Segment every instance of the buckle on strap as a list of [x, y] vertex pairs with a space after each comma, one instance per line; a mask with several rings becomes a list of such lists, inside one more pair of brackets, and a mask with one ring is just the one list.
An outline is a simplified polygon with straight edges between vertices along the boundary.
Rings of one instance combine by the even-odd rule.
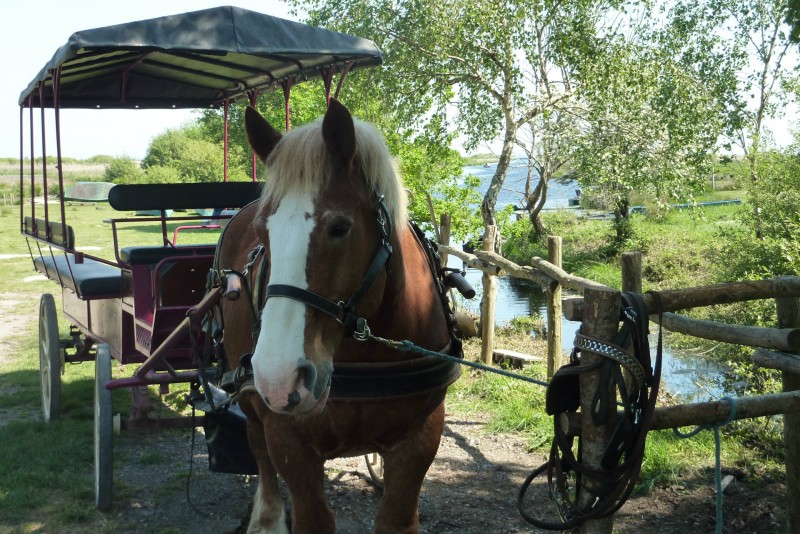
[[356, 320], [356, 324], [353, 333], [353, 337], [358, 341], [365, 341], [371, 337], [371, 331], [367, 323], [366, 319], [362, 317], [358, 317]]

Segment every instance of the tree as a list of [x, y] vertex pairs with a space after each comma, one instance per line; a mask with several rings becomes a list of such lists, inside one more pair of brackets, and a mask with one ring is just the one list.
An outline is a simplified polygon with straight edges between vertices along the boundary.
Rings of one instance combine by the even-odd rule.
[[[154, 137], [150, 144], [146, 155], [142, 162], [145, 172], [152, 168], [173, 168], [183, 182], [214, 182], [221, 181], [223, 170], [223, 152], [221, 144], [214, 143], [203, 138], [202, 129], [196, 125], [190, 125], [179, 129], [171, 129]], [[233, 165], [229, 171], [229, 177], [233, 180], [243, 180], [247, 178], [239, 165]], [[163, 181], [170, 175], [158, 170], [159, 181]]]
[[[736, 91], [733, 95], [734, 103], [730, 105], [729, 138], [744, 154], [749, 169], [749, 190], [754, 191], [760, 188], [760, 156], [763, 149], [770, 149], [770, 134], [765, 127], [766, 119], [779, 117], [792, 96], [790, 88], [797, 92], [797, 85], [787, 63], [792, 48], [790, 23], [795, 20], [789, 0], [707, 0], [703, 2], [686, 3], [685, 10], [711, 22], [708, 26], [708, 30], [729, 36], [728, 50], [731, 56], [737, 55], [741, 58], [736, 79]], [[757, 196], [752, 198], [755, 234], [761, 233], [759, 222], [761, 209], [765, 206], [759, 203]]]
[[[795, 144], [783, 150], [763, 152], [760, 157], [759, 172], [759, 188], [751, 192], [751, 199], [759, 205], [770, 207], [760, 213], [757, 221], [752, 210], [742, 210], [742, 225], [729, 227], [722, 232], [722, 248], [718, 264], [723, 280], [756, 279], [800, 274], [800, 241], [797, 237], [800, 233], [800, 211], [796, 208], [800, 202], [800, 140], [796, 136]], [[754, 231], [757, 223], [760, 230], [757, 238]]]
[[[688, 17], [682, 6], [677, 6], [663, 17], [650, 16], [644, 7], [643, 16], [629, 19], [629, 30], [595, 45], [606, 49], [603, 62], [589, 62], [580, 67], [580, 77], [586, 81], [580, 94], [586, 106], [584, 134], [573, 154], [573, 164], [583, 185], [600, 189], [613, 204], [617, 246], [630, 237], [629, 213], [631, 193], [636, 192], [653, 198], [657, 203], [667, 206], [672, 202], [691, 198], [692, 192], [702, 186], [710, 163], [710, 156], [723, 130], [726, 98], [736, 89], [732, 81], [736, 63], [727, 58], [718, 37], [704, 32], [697, 19]], [[666, 20], [663, 25], [653, 25], [652, 20]]]
[[514, 148], [522, 129], [537, 117], [572, 97], [573, 89], [562, 57], [567, 41], [595, 31], [602, 23], [603, 11], [599, 8], [610, 3], [587, 0], [566, 3], [547, 0], [478, 1], [340, 0], [295, 0], [294, 4], [308, 12], [312, 24], [318, 24], [372, 38], [386, 54], [387, 69], [373, 89], [388, 98], [401, 124], [439, 132], [456, 130], [463, 135], [468, 150], [499, 138], [501, 143], [497, 168], [481, 204], [481, 215], [485, 226], [496, 224], [495, 204], [511, 161]]
[[541, 214], [547, 200], [548, 184], [573, 158], [577, 141], [580, 135], [579, 120], [580, 112], [573, 107], [559, 106], [555, 109], [547, 110], [523, 126], [516, 141], [518, 147], [524, 151], [527, 159], [527, 173], [523, 197], [525, 206], [536, 237], [541, 238], [547, 233]]
[[135, 183], [142, 177], [143, 172], [135, 160], [129, 157], [125, 156], [111, 159], [104, 172], [104, 180], [108, 182], [116, 183]]

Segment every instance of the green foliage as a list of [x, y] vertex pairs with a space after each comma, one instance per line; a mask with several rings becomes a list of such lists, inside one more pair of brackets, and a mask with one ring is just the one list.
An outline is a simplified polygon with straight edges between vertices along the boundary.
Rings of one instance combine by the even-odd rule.
[[[171, 129], [157, 136], [152, 140], [142, 164], [146, 173], [152, 168], [158, 167], [175, 169], [181, 182], [221, 182], [224, 166], [224, 153], [222, 145], [204, 138], [205, 129], [197, 125], [190, 125], [179, 129]], [[240, 166], [233, 165], [229, 167], [229, 180], [246, 180], [246, 175]], [[147, 181], [172, 181], [173, 177], [170, 173], [160, 170], [155, 172], [155, 176]]]
[[[774, 151], [761, 154], [757, 169], [759, 180], [755, 183], [749, 183], [748, 198], [750, 205], [739, 210], [739, 225], [720, 228], [719, 236], [723, 245], [718, 261], [720, 278], [729, 280], [758, 278], [800, 274], [800, 213], [797, 208], [800, 203], [800, 143], [780, 152]], [[755, 212], [752, 206], [759, 206]]]
[[144, 173], [135, 160], [129, 157], [119, 157], [111, 159], [106, 168], [103, 177], [104, 181], [115, 183], [135, 183], [141, 180]]
[[481, 215], [484, 225], [497, 224], [495, 209], [498, 194], [505, 180], [513, 150], [522, 147], [531, 157], [539, 177], [532, 175], [531, 196], [526, 202], [534, 205], [545, 198], [547, 182], [569, 157], [573, 138], [577, 131], [575, 117], [583, 107], [581, 102], [575, 102], [575, 68], [573, 62], [590, 61], [599, 49], [575, 45], [593, 41], [596, 33], [614, 30], [605, 21], [605, 10], [612, 9], [620, 2], [598, 2], [590, 0], [562, 4], [545, 1], [515, 0], [508, 2], [438, 2], [342, 0], [293, 0], [293, 5], [309, 14], [311, 23], [371, 38], [385, 52], [386, 70], [370, 73], [366, 93], [377, 93], [400, 127], [409, 127], [443, 144], [449, 143], [451, 132], [457, 131], [467, 152], [485, 142], [502, 141], [493, 177], [481, 203]]
[[422, 138], [409, 142], [404, 142], [396, 136], [390, 135], [390, 145], [396, 151], [404, 183], [411, 191], [410, 216], [425, 229], [429, 230], [433, 227], [426, 197], [430, 196], [437, 216], [445, 213], [451, 215], [451, 237], [453, 242], [462, 242], [478, 236], [477, 229], [480, 225], [477, 209], [480, 198], [476, 190], [480, 180], [472, 176], [462, 177], [461, 158], [456, 151], [438, 146]]
[[154, 165], [147, 168], [139, 182], [140, 183], [148, 183], [152, 184], [163, 183], [179, 183], [184, 181], [179, 170], [171, 166]]
[[85, 160], [86, 163], [107, 165], [111, 164], [116, 158], [114, 156], [104, 155], [95, 155]]

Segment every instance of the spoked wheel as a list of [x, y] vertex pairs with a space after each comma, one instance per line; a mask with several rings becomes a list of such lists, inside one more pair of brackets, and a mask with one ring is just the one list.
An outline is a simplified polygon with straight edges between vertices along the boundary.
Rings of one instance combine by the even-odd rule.
[[378, 453], [370, 453], [365, 455], [366, 464], [371, 478], [374, 484], [379, 488], [383, 488], [384, 484], [384, 464], [383, 457]]
[[61, 379], [62, 365], [57, 315], [53, 294], [43, 294], [40, 299], [39, 316], [39, 349], [42, 409], [45, 422], [53, 421], [59, 417], [61, 404]]
[[94, 429], [94, 465], [95, 503], [97, 510], [106, 511], [110, 509], [112, 500], [112, 488], [113, 482], [112, 459], [113, 420], [111, 391], [104, 388], [105, 384], [111, 380], [111, 358], [108, 345], [103, 343], [98, 345], [96, 349], [95, 378]]

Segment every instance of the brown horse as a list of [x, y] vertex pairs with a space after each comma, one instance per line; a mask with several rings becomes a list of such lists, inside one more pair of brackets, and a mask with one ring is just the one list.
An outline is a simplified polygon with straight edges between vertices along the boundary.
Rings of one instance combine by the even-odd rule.
[[247, 416], [249, 445], [258, 463], [260, 479], [248, 532], [288, 532], [277, 475], [283, 477], [291, 497], [291, 524], [294, 532], [335, 532], [335, 519], [324, 498], [324, 462], [331, 458], [377, 452], [384, 457], [384, 491], [375, 521], [375, 532], [393, 533], [418, 531], [418, 500], [423, 479], [437, 452], [443, 427], [445, 390], [458, 376], [458, 365], [447, 362], [444, 374], [436, 358], [398, 351], [367, 336], [368, 331], [387, 339], [406, 340], [436, 352], [451, 346], [451, 331], [427, 255], [407, 221], [405, 192], [382, 137], [372, 126], [353, 119], [345, 107], [332, 99], [324, 119], [282, 135], [251, 108], [247, 109], [245, 125], [251, 147], [266, 164], [267, 180], [262, 200], [243, 210], [229, 223], [219, 247], [220, 269], [242, 270], [249, 260], [254, 294], [264, 294], [252, 304], [245, 299], [223, 303], [225, 348], [231, 369], [239, 365], [239, 356], [252, 352], [252, 387], [244, 386], [239, 402]]

